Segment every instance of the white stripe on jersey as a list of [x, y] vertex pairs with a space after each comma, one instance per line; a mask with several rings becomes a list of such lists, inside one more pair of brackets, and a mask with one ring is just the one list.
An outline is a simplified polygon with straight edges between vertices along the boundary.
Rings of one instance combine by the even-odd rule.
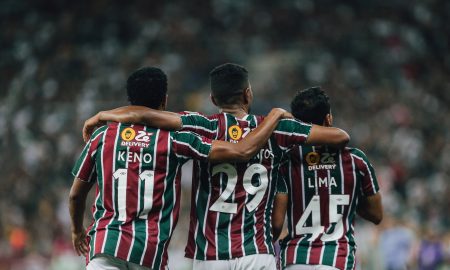
[[[180, 141], [176, 140], [173, 141], [175, 142], [182, 145], [188, 146], [192, 151], [196, 153], [200, 156], [204, 157], [208, 157], [207, 155], [200, 153], [197, 149], [193, 148], [190, 144]], [[207, 144], [212, 145], [206, 142], [203, 143]], [[175, 154], [178, 156], [183, 156], [181, 155]]]
[[278, 130], [274, 130], [273, 134], [274, 133], [284, 135], [293, 135], [306, 138], [309, 136], [306, 135], [301, 133], [291, 132], [287, 132]]
[[374, 179], [369, 166], [364, 159], [361, 158], [355, 155], [351, 154], [351, 155], [364, 163], [366, 167], [368, 172], [369, 172], [369, 176], [370, 176], [373, 193], [374, 192], [376, 191], [374, 183]]
[[[154, 151], [153, 156], [154, 157], [152, 161], [153, 161], [152, 167], [155, 172], [156, 166], [156, 158], [158, 142], [160, 130], [158, 128], [157, 131], [155, 135]], [[148, 218], [146, 222], [145, 221], [146, 227], [145, 239], [143, 251], [141, 257], [140, 264], [142, 265], [143, 263], [145, 253], [146, 254], [148, 238], [149, 237], [148, 233], [148, 229], [149, 221]]]
[[[123, 227], [119, 226], [119, 232], [118, 241], [116, 245], [115, 256], [117, 256], [117, 255], [121, 241], [122, 232], [122, 228]], [[129, 159], [126, 159], [125, 167], [127, 170], [128, 172], [129, 163]], [[126, 155], [127, 157], [130, 152], [130, 148], [131, 147], [127, 146], [127, 151]], [[124, 200], [126, 203], [126, 189], [124, 194], [121, 194], [124, 196], [123, 202]], [[117, 194], [118, 201], [122, 200], [118, 197], [121, 195], [119, 192], [119, 188], [118, 191], [118, 196]], [[115, 162], [115, 159], [112, 161]], [[134, 235], [134, 231], [133, 229], [133, 233]], [[116, 152], [115, 150], [114, 153]], [[127, 182], [127, 184], [126, 187], [128, 184]], [[138, 180], [139, 182], [139, 179]], [[126, 204], [125, 205], [126, 207]], [[126, 211], [125, 212], [126, 214]], [[130, 248], [131, 250], [131, 247]]]
[[[116, 212], [114, 199], [115, 195], [115, 189], [114, 178], [113, 174], [115, 171], [116, 151], [117, 140], [120, 132], [121, 123], [118, 123], [116, 132], [116, 136], [114, 140], [113, 156], [112, 165], [111, 179], [105, 179], [105, 173], [103, 176], [103, 184], [104, 182], [103, 189], [106, 181], [111, 181], [112, 190], [111, 191], [112, 195], [111, 196], [112, 207], [115, 214], [114, 215], [110, 220], [108, 224], [104, 227], [108, 228], [112, 222], [116, 217]], [[108, 238], [108, 234], [109, 230], [107, 229], [106, 229], [105, 236], [103, 240], [103, 242], [101, 252], [103, 253], [105, 249], [106, 242]], [[105, 203], [105, 201], [102, 202]], [[103, 163], [102, 166], [103, 168]]]
[[[345, 183], [344, 178], [344, 177], [342, 161], [342, 152], [343, 151], [339, 150], [338, 154], [341, 177], [341, 194], [345, 195], [344, 190]], [[339, 248], [339, 239], [337, 239], [336, 242], [336, 247], [333, 262], [333, 266], [335, 267], [336, 265], [337, 255]], [[344, 214], [344, 211], [343, 212]]]
[[[101, 166], [100, 170], [102, 170], [102, 175], [103, 181], [102, 190], [99, 190], [99, 191], [96, 197], [95, 204], [95, 212], [93, 213], [93, 217], [95, 217], [95, 216], [98, 211], [97, 204], [101, 193], [102, 195], [102, 203], [104, 203], [104, 189], [103, 191], [104, 185], [104, 171], [103, 173], [104, 168], [103, 164], [104, 164], [103, 160], [104, 144], [101, 151], [102, 151], [100, 158]], [[96, 242], [96, 239], [97, 233], [94, 234], [93, 244], [92, 250], [89, 252], [93, 254], [95, 253]], [[107, 211], [104, 211], [102, 217], [97, 220], [94, 227], [91, 228], [97, 228], [100, 220], [104, 219], [105, 215]], [[106, 136], [107, 130], [107, 129], [103, 132], [103, 136], [102, 141], [104, 142]], [[90, 258], [91, 259], [92, 259], [91, 255], [89, 254]], [[97, 187], [98, 185], [98, 179], [97, 181]]]
[[[173, 231], [173, 223], [174, 223], [173, 219], [173, 215], [176, 203], [177, 194], [176, 185], [177, 177], [175, 174], [173, 181], [173, 187], [172, 185], [173, 191], [173, 204], [174, 210], [173, 208], [171, 215], [170, 213], [169, 226], [169, 237], [164, 244], [162, 248], [163, 251], [161, 259], [162, 260], [164, 256], [164, 250], [165, 250]], [[170, 159], [170, 155], [168, 153], [167, 157], [166, 162], [167, 162], [165, 179], [168, 179], [167, 178], [169, 171]], [[168, 139], [167, 149], [168, 149], [167, 153], [171, 152], [171, 144], [170, 135]], [[176, 171], [174, 171], [178, 173], [181, 169], [182, 164], [178, 162], [177, 164]], [[162, 216], [163, 209], [162, 207], [161, 210], [161, 214]]]
[[205, 131], [209, 133], [214, 134], [216, 131], [205, 128], [201, 126], [191, 125], [183, 125], [183, 127], [181, 128], [186, 129], [186, 128], [199, 129]]
[[[350, 155], [352, 160], [352, 168], [354, 185], [353, 186], [351, 199], [348, 212], [349, 213], [352, 207], [352, 206], [354, 199], [354, 194], [356, 187], [356, 170], [355, 163], [353, 157], [353, 155]], [[350, 251], [349, 239], [345, 233], [345, 237], [347, 241], [347, 255]], [[349, 222], [349, 217], [350, 215], [348, 214], [346, 219], [347, 231], [350, 229]], [[349, 256], [348, 255], [346, 256], [345, 265], [345, 269], [347, 269], [348, 265], [348, 260]]]

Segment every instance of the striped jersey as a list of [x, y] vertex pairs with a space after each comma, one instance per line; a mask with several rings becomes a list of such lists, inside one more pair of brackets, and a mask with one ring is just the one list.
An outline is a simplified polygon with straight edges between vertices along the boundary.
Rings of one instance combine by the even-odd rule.
[[168, 260], [167, 249], [173, 230], [177, 222], [179, 212], [180, 178], [181, 167], [188, 159], [193, 158], [200, 160], [206, 160], [211, 149], [211, 139], [202, 138], [189, 132], [171, 132], [139, 125], [129, 125], [117, 123], [111, 123], [96, 130], [91, 139], [85, 147], [72, 172], [74, 176], [89, 182], [96, 181], [96, 196], [92, 210], [94, 221], [88, 229], [89, 253], [87, 263], [98, 254], [107, 254], [131, 262], [155, 269], [165, 269]]
[[[281, 120], [268, 143], [247, 163], [227, 163], [215, 164], [199, 161], [194, 161], [191, 205], [191, 216], [187, 247], [185, 251], [186, 257], [201, 260], [223, 260], [255, 254], [274, 254], [271, 230], [271, 215], [273, 199], [276, 190], [277, 178], [277, 172], [285, 151], [293, 145], [305, 143], [312, 126], [296, 120]], [[260, 116], [248, 115], [243, 119], [239, 119], [230, 114], [224, 113], [207, 116], [196, 113], [188, 113], [181, 116], [184, 130], [193, 131], [211, 139], [227, 141], [235, 143], [242, 139], [264, 119]]]
[[287, 164], [283, 165], [280, 174], [284, 176], [285, 190], [289, 195], [289, 200], [287, 213], [288, 219], [288, 235], [282, 242], [282, 249], [281, 258], [283, 267], [292, 264], [327, 265], [343, 270], [355, 269], [355, 254], [356, 246], [354, 236], [354, 223], [358, 199], [362, 196], [368, 196], [376, 194], [379, 189], [374, 169], [363, 152], [355, 148], [346, 148], [342, 150], [336, 150], [326, 147], [301, 146], [292, 148]]

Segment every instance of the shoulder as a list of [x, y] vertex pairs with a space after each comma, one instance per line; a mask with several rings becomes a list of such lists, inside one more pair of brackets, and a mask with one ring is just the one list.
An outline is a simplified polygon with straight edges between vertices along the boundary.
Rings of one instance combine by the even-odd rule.
[[109, 125], [106, 125], [102, 126], [96, 129], [93, 133], [91, 137], [91, 141], [92, 141], [98, 138], [98, 137], [103, 135], [110, 126]]
[[223, 118], [222, 114], [217, 114], [207, 115], [200, 112], [188, 111], [183, 111], [178, 113], [182, 116], [189, 116], [203, 118], [206, 120], [212, 120], [217, 119], [222, 116]]
[[350, 147], [346, 147], [345, 150], [346, 151], [348, 151], [351, 155], [361, 158], [365, 160], [367, 160], [367, 157], [365, 153], [361, 150], [357, 148]]

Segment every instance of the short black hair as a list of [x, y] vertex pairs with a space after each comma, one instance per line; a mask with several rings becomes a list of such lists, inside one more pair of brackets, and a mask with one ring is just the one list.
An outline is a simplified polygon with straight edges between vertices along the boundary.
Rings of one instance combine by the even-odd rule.
[[302, 90], [298, 91], [294, 97], [291, 103], [291, 112], [294, 117], [304, 122], [312, 123], [318, 125], [323, 125], [326, 115], [330, 113], [330, 107], [329, 98], [319, 85]]
[[241, 95], [246, 88], [249, 87], [248, 76], [248, 71], [244, 67], [237, 64], [230, 63], [226, 63], [221, 65], [214, 68], [210, 73], [210, 84], [212, 95], [218, 103], [223, 104], [231, 104], [237, 102], [235, 97]]
[[167, 77], [165, 73], [160, 69], [155, 67], [144, 67], [135, 71], [131, 74], [127, 80], [126, 88], [129, 102], [133, 105], [139, 105], [149, 107], [155, 109], [159, 108], [160, 106], [165, 100], [167, 92]]

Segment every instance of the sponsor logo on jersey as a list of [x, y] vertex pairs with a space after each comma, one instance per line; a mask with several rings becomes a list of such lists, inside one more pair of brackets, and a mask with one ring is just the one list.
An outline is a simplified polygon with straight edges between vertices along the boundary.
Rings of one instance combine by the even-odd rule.
[[122, 131], [121, 136], [122, 140], [126, 141], [130, 141], [134, 139], [136, 134], [137, 133], [133, 130], [135, 129], [130, 128], [126, 128]]
[[121, 136], [122, 140], [121, 145], [122, 146], [130, 147], [135, 146], [143, 148], [147, 148], [149, 145], [150, 139], [153, 134], [154, 133], [143, 131], [138, 131], [136, 136], [136, 131], [132, 128], [128, 127], [121, 132]]
[[310, 152], [305, 156], [305, 160], [308, 165], [308, 169], [309, 171], [316, 170], [332, 170], [336, 168], [335, 159], [336, 153], [330, 153], [326, 152], [324, 153]]
[[231, 139], [236, 141], [240, 139], [242, 136], [242, 129], [237, 125], [233, 125], [228, 128], [228, 134]]

